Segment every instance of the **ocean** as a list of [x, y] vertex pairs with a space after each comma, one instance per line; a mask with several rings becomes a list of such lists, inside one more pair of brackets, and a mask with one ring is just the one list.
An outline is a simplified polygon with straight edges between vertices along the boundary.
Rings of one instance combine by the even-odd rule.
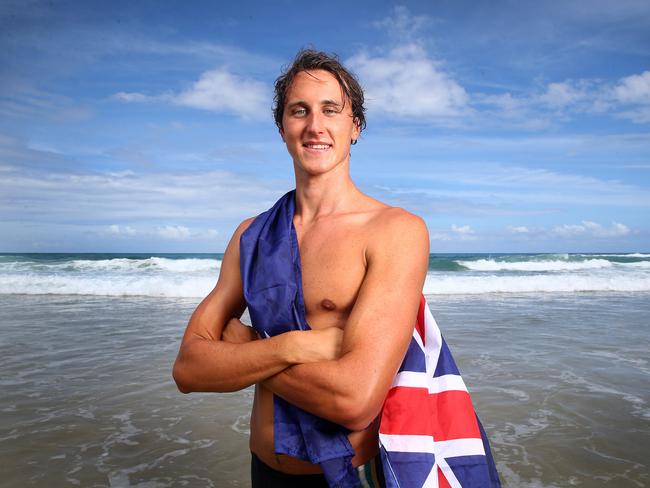
[[[199, 298], [205, 296], [213, 287], [220, 268], [222, 254], [60, 254], [7, 254], [0, 254], [0, 294], [53, 294], [115, 296], [192, 297]], [[424, 295], [492, 294], [496, 293], [595, 292], [650, 292], [650, 254], [632, 253], [623, 254], [434, 254], [430, 256], [428, 276], [424, 288]]]
[[[184, 328], [197, 303], [213, 288], [219, 273], [221, 254], [6, 254], [0, 254], [0, 450], [3, 487], [225, 487], [248, 486], [249, 455], [247, 441], [252, 389], [228, 394], [179, 394], [171, 378], [171, 369]], [[461, 370], [491, 441], [497, 465], [505, 487], [650, 487], [650, 472], [647, 459], [650, 448], [650, 340], [650, 254], [613, 254], [486, 254], [431, 255], [424, 293]]]

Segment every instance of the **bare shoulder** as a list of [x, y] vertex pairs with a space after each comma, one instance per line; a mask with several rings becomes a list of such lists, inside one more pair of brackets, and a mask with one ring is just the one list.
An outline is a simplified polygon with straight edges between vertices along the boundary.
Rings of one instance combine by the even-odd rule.
[[236, 236], [238, 239], [244, 231], [249, 227], [256, 218], [256, 216], [254, 216], [246, 219], [241, 222], [236, 229], [233, 235], [234, 238]]
[[421, 229], [422, 230], [426, 230], [426, 225], [423, 219], [416, 215], [400, 207], [392, 207], [387, 205], [379, 210], [375, 219], [380, 227], [404, 226], [413, 230]]
[[394, 207], [387, 204], [365, 194], [362, 207], [372, 216], [367, 222], [372, 228], [373, 232], [386, 232], [389, 234], [394, 232], [409, 231], [428, 235], [426, 224], [422, 218], [400, 207]]
[[240, 223], [233, 233], [227, 248], [226, 253], [232, 248], [238, 248], [241, 235], [245, 232], [255, 219], [257, 217], [249, 217]]
[[368, 234], [369, 238], [366, 248], [366, 259], [371, 262], [374, 258], [383, 257], [394, 262], [407, 256], [417, 260], [420, 257], [429, 256], [429, 234], [426, 224], [422, 218], [400, 207], [393, 207], [382, 204], [368, 224]]
[[406, 242], [411, 240], [420, 241], [423, 239], [428, 243], [428, 230], [426, 224], [422, 218], [400, 207], [386, 206], [379, 209], [371, 222], [373, 232], [376, 236], [380, 236], [384, 239], [396, 240], [400, 242]]
[[240, 238], [242, 234], [251, 224], [255, 219], [255, 217], [250, 217], [241, 222], [235, 230], [226, 248], [221, 268], [220, 276], [229, 276], [228, 270], [233, 269], [238, 269], [239, 255], [239, 248]]

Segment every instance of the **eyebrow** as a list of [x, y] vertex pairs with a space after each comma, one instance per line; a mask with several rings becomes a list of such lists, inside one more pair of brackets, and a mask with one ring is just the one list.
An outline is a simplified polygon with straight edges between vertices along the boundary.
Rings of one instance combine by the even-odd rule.
[[340, 103], [334, 100], [323, 100], [321, 103], [321, 105], [332, 105], [340, 107], [342, 106]]
[[[320, 105], [333, 105], [338, 107], [342, 107], [343, 105], [337, 101], [329, 99], [328, 99], [320, 101]], [[307, 102], [303, 100], [298, 100], [287, 104], [287, 108], [291, 108], [297, 106], [308, 106]]]

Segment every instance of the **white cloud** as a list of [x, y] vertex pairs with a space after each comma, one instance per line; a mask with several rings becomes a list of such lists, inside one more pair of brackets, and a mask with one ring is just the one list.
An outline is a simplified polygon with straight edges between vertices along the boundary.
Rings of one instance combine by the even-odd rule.
[[573, 105], [588, 98], [589, 96], [585, 82], [578, 83], [566, 81], [548, 84], [546, 92], [539, 97], [539, 100], [543, 103], [553, 108], [564, 108], [568, 106]]
[[507, 228], [508, 232], [515, 234], [526, 234], [530, 232], [528, 228], [525, 226], [508, 226]]
[[[151, 237], [156, 233], [171, 238], [181, 238], [189, 234], [181, 227], [190, 229], [190, 238], [209, 238], [214, 236], [197, 228], [210, 229], [217, 223], [230, 230], [240, 221], [270, 207], [284, 189], [290, 188], [290, 182], [239, 175], [225, 171], [142, 173], [124, 172], [114, 176], [106, 173], [28, 174], [16, 172], [14, 167], [0, 178], [0, 220], [29, 222], [37, 224], [87, 222], [89, 217], [109, 235]], [[155, 222], [162, 223], [157, 230], [150, 227]], [[219, 235], [223, 239], [229, 236]]]
[[113, 224], [109, 226], [109, 233], [113, 235], [130, 236], [135, 236], [137, 233], [136, 229], [130, 226], [121, 226], [117, 224]]
[[511, 93], [507, 92], [507, 93], [492, 95], [485, 95], [481, 94], [473, 96], [474, 102], [485, 105], [491, 105], [496, 107], [502, 111], [502, 115], [511, 118], [516, 116], [520, 116], [527, 107], [527, 102], [523, 99], [514, 97]]
[[452, 233], [459, 239], [463, 241], [476, 240], [477, 238], [473, 229], [468, 225], [458, 226], [452, 223], [451, 229]]
[[176, 226], [168, 225], [163, 227], [159, 227], [157, 230], [157, 234], [161, 237], [165, 239], [178, 240], [184, 240], [188, 239], [191, 235], [189, 228], [179, 225]]
[[[383, 50], [381, 54], [372, 56], [364, 51], [349, 59], [348, 64], [358, 75], [365, 89], [368, 108], [373, 111], [402, 118], [412, 118], [453, 125], [472, 123], [481, 126], [498, 123], [527, 130], [541, 130], [564, 123], [581, 114], [598, 114], [630, 119], [638, 123], [650, 122], [650, 71], [622, 78], [616, 86], [611, 82], [598, 79], [582, 79], [551, 82], [540, 88], [484, 93], [477, 92], [469, 93], [423, 48], [431, 42], [423, 31], [437, 20], [431, 17], [413, 15], [405, 6], [397, 6], [389, 17], [372, 24], [385, 30], [398, 46]], [[621, 107], [627, 104], [639, 107]]]
[[463, 241], [476, 240], [477, 238], [473, 229], [468, 225], [459, 226], [455, 224], [451, 224], [450, 232], [441, 231], [443, 232], [430, 232], [429, 236], [431, 241], [444, 241], [459, 240]]
[[357, 73], [364, 88], [369, 110], [404, 118], [411, 117], [421, 119], [446, 119], [461, 116], [464, 112], [468, 102], [468, 96], [465, 90], [436, 64], [419, 45], [412, 43], [391, 50], [384, 56], [372, 57], [364, 53], [358, 54], [347, 61], [347, 65]]
[[629, 76], [621, 79], [617, 85], [612, 90], [613, 97], [626, 108], [617, 113], [618, 117], [628, 119], [638, 123], [646, 123], [650, 122], [650, 71], [644, 71], [643, 73]]
[[474, 112], [480, 122], [486, 118], [506, 124], [516, 122], [518, 127], [530, 129], [547, 127], [568, 120], [577, 115], [584, 114], [607, 116], [629, 119], [637, 123], [650, 123], [650, 70], [642, 73], [621, 78], [617, 83], [596, 79], [582, 79], [548, 83], [542, 90], [524, 92], [516, 96], [509, 92], [492, 94], [472, 93], [470, 105], [480, 110]]
[[607, 227], [595, 222], [586, 220], [581, 222], [581, 224], [564, 224], [553, 228], [552, 233], [559, 236], [564, 237], [590, 236], [595, 237], [618, 237], [627, 235], [630, 233], [630, 229], [625, 225], [620, 223], [614, 222], [608, 227]]
[[431, 241], [448, 241], [452, 240], [451, 236], [449, 234], [442, 232], [430, 232], [429, 236]]
[[650, 104], [650, 71], [644, 71], [643, 73], [626, 77], [620, 80], [619, 84], [614, 89], [614, 93], [617, 99], [622, 103], [645, 104]]
[[566, 237], [568, 236], [572, 236], [580, 234], [584, 234], [586, 232], [586, 228], [582, 225], [570, 224], [562, 224], [564, 225], [554, 227], [553, 232], [558, 235]]
[[625, 225], [620, 223], [612, 223], [612, 228], [614, 235], [626, 235], [630, 233], [631, 232], [629, 228]]
[[130, 103], [135, 102], [137, 103], [153, 101], [158, 98], [154, 97], [135, 92], [118, 92], [113, 95], [113, 98], [125, 102]]
[[616, 180], [607, 180], [585, 175], [559, 172], [541, 168], [532, 168], [505, 164], [483, 163], [448, 164], [443, 171], [432, 171], [425, 174], [401, 175], [411, 176], [418, 181], [432, 181], [457, 185], [463, 185], [463, 189], [447, 188], [448, 185], [438, 184], [419, 189], [412, 188], [408, 191], [431, 197], [444, 198], [461, 198], [479, 202], [520, 207], [521, 203], [541, 203], [555, 207], [559, 204], [641, 206], [650, 206], [650, 196], [645, 188]]
[[413, 40], [426, 27], [432, 24], [432, 20], [429, 16], [423, 15], [412, 15], [406, 6], [399, 5], [394, 7], [393, 11], [393, 15], [379, 21], [373, 22], [374, 26], [381, 29], [385, 29], [389, 35], [402, 41], [407, 40]]
[[345, 62], [359, 77], [365, 92], [365, 97], [369, 110], [402, 118], [414, 118], [439, 122], [445, 119], [456, 118], [464, 113], [469, 98], [463, 87], [441, 68], [441, 63], [431, 59], [424, 48], [426, 37], [422, 31], [433, 23], [434, 19], [426, 15], [413, 15], [407, 7], [398, 5], [394, 7], [391, 15], [379, 21], [373, 22], [372, 26], [385, 30], [397, 45], [389, 49], [383, 49], [382, 54], [374, 57], [362, 51]]
[[395, 176], [412, 181], [410, 185], [406, 183], [396, 186], [385, 186], [377, 187], [386, 194], [379, 197], [417, 211], [426, 216], [440, 214], [460, 216], [530, 215], [557, 214], [559, 209], [568, 205], [582, 207], [604, 206], [642, 208], [650, 206], [650, 196], [644, 187], [613, 180], [605, 180], [578, 174], [565, 174], [538, 168], [527, 168], [505, 165], [458, 163], [451, 162], [445, 164], [444, 170], [429, 172], [425, 174], [402, 172]]
[[469, 225], [459, 226], [452, 224], [452, 232], [463, 235], [469, 235], [474, 233], [474, 232]]
[[159, 241], [160, 239], [171, 240], [179, 240], [183, 241], [192, 240], [204, 240], [213, 241], [219, 238], [226, 238], [230, 235], [225, 235], [221, 232], [213, 228], [194, 227], [192, 228], [182, 225], [173, 225], [153, 226], [142, 222], [138, 225], [137, 229], [129, 225], [113, 224], [107, 227], [101, 227], [94, 232], [99, 236], [104, 237], [134, 238]]
[[[35, 149], [19, 139], [0, 134], [0, 221], [29, 222], [41, 226], [48, 223], [60, 225], [66, 224], [87, 226], [90, 218], [94, 223], [95, 232], [102, 232], [106, 235], [127, 235], [134, 232], [140, 237], [153, 235], [152, 225], [186, 225], [195, 235], [203, 231], [197, 229], [230, 229], [244, 218], [255, 215], [271, 206], [281, 193], [293, 186], [287, 176], [266, 177], [249, 173], [240, 175], [233, 171], [219, 170], [181, 170], [135, 171], [129, 169], [100, 171], [88, 171], [85, 162], [43, 148]], [[218, 236], [224, 240], [230, 234]]]
[[476, 114], [478, 123], [485, 123], [487, 118], [490, 123], [500, 123], [507, 126], [515, 124], [518, 129], [546, 129], [569, 120], [574, 116], [580, 114], [606, 113], [612, 110], [611, 96], [608, 95], [611, 87], [598, 80], [580, 79], [549, 83], [540, 89], [533, 89], [521, 92], [514, 96], [511, 92], [493, 94], [475, 93], [471, 94], [472, 104], [477, 110]]
[[567, 80], [563, 82], [551, 83], [547, 86], [546, 92], [536, 98], [531, 99], [532, 107], [539, 103], [557, 111], [562, 111], [563, 115], [568, 116], [576, 113], [607, 114], [620, 118], [625, 118], [637, 123], [645, 123], [650, 122], [650, 71], [645, 71], [640, 74], [635, 74], [622, 78], [615, 84], [601, 80], [591, 79]]
[[256, 80], [240, 77], [229, 72], [224, 68], [204, 72], [198, 81], [189, 89], [173, 97], [173, 101], [178, 104], [207, 110], [232, 112], [246, 118], [256, 119], [269, 117], [270, 96], [267, 92], [266, 85]]
[[[38, 89], [31, 87], [29, 83], [22, 83], [18, 86], [3, 87], [4, 97], [0, 98], [0, 114], [6, 117], [30, 118], [34, 117], [42, 120], [69, 123], [91, 120], [95, 117], [95, 113], [90, 107], [76, 99], [45, 90]], [[6, 80], [2, 80], [1, 85]]]
[[644, 106], [635, 109], [622, 111], [617, 114], [618, 118], [628, 119], [636, 123], [646, 123], [650, 122], [650, 106]]
[[553, 124], [553, 119], [547, 115], [548, 107], [544, 106], [541, 110], [537, 109], [532, 95], [523, 94], [517, 95], [508, 92], [495, 94], [471, 93], [471, 104], [473, 117], [470, 121], [477, 127], [492, 126], [496, 124], [502, 127], [514, 127], [518, 130], [545, 130]]
[[[627, 236], [634, 232], [623, 223], [613, 222], [608, 226], [590, 220], [584, 220], [578, 224], [564, 224], [549, 228], [538, 227], [532, 228], [525, 226], [508, 226], [505, 231], [518, 241], [531, 241], [568, 239], [581, 238], [585, 239], [594, 238], [617, 238]], [[449, 231], [441, 230], [430, 232], [430, 241], [477, 241], [479, 236], [469, 225], [460, 226], [453, 224]]]
[[116, 99], [128, 103], [165, 102], [205, 110], [235, 114], [244, 119], [259, 119], [268, 118], [270, 113], [271, 97], [265, 84], [255, 79], [242, 77], [229, 72], [226, 67], [204, 72], [197, 81], [193, 83], [191, 87], [179, 93], [170, 93], [158, 95], [147, 95], [135, 92], [118, 92], [112, 96]]

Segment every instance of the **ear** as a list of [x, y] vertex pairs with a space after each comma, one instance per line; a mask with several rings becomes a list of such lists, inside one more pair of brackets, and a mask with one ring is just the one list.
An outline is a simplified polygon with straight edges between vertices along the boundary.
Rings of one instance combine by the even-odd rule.
[[284, 134], [284, 132], [283, 128], [280, 128], [279, 131], [279, 133], [281, 137], [283, 142], [287, 142], [285, 140]]
[[352, 135], [352, 140], [355, 141], [359, 138], [361, 131], [360, 125], [358, 119], [356, 119], [355, 118], [353, 126], [354, 124]]

